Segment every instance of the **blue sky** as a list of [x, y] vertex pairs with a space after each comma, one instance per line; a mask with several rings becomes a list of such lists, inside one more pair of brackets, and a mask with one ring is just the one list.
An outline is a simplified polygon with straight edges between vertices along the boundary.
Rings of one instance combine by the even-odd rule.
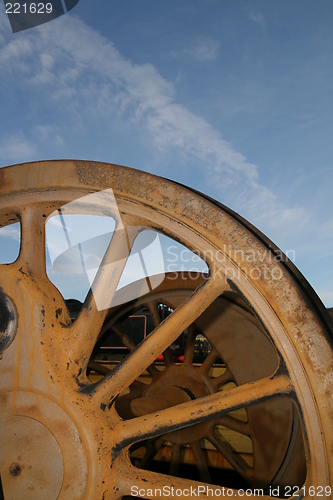
[[127, 165], [173, 179], [205, 192], [233, 209], [252, 222], [285, 251], [294, 250], [296, 264], [327, 306], [333, 306], [333, 124], [332, 84], [333, 78], [333, 4], [331, 0], [257, 0], [157, 0], [81, 0], [70, 13], [40, 27], [13, 34], [5, 13], [4, 5], [0, 3], [0, 166], [40, 159], [73, 158], [99, 160]]

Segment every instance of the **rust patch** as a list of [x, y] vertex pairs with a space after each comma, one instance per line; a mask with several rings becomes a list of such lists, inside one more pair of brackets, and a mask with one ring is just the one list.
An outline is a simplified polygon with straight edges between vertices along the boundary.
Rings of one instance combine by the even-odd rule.
[[60, 315], [61, 315], [62, 311], [62, 308], [58, 308], [58, 310], [57, 308], [55, 312], [56, 316], [56, 318], [57, 320]]
[[107, 187], [110, 183], [110, 176], [112, 168], [112, 165], [107, 165], [102, 163], [83, 161], [74, 162], [79, 180], [79, 183], [86, 185], [97, 187], [102, 186]]
[[6, 394], [0, 394], [0, 407], [5, 407], [5, 406], [7, 403], [8, 397], [8, 393], [4, 393]]
[[25, 272], [24, 272], [22, 267], [20, 267], [19, 270], [20, 273], [25, 276], [29, 277], [29, 275]]
[[20, 475], [22, 471], [22, 467], [23, 468], [20, 464], [16, 463], [12, 463], [9, 468], [10, 474], [14, 477], [16, 477]]
[[25, 410], [23, 411], [25, 411], [27, 415], [33, 414], [37, 412], [38, 411], [38, 407], [35, 405], [24, 406]]

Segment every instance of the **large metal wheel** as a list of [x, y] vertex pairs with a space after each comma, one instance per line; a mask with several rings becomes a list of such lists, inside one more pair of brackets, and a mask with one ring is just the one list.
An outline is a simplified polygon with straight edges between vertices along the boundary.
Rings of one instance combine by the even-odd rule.
[[[237, 425], [229, 413], [243, 408], [247, 411], [247, 429], [240, 423], [237, 429], [252, 436], [254, 464], [245, 464], [220, 438], [212, 443], [252, 486], [266, 488], [266, 499], [270, 488], [281, 486], [280, 496], [296, 493], [299, 486], [306, 496], [331, 498], [333, 429], [333, 361], [330, 319], [314, 292], [297, 271], [262, 234], [234, 213], [197, 193], [163, 179], [122, 167], [97, 163], [62, 161], [21, 165], [0, 170], [1, 193], [0, 206], [0, 226], [20, 220], [22, 233], [20, 255], [14, 263], [1, 266], [1, 289], [0, 429], [1, 437], [0, 471], [6, 499], [117, 499], [142, 489], [146, 498], [156, 498], [167, 484], [183, 492], [201, 485], [201, 499], [208, 495], [203, 483], [209, 480], [195, 434], [213, 439], [212, 424]], [[209, 276], [183, 300], [176, 301], [171, 314], [114, 370], [95, 384], [90, 383], [86, 373], [91, 354], [110, 311], [108, 306], [116, 290], [129, 251], [137, 235], [145, 228], [151, 228], [174, 238], [201, 255], [209, 266]], [[47, 278], [45, 260], [45, 222], [50, 215], [75, 200], [77, 210], [116, 218], [117, 228], [78, 319], [71, 325], [64, 299]], [[203, 363], [199, 377], [188, 356], [181, 367], [173, 366], [165, 353], [166, 371], [153, 382], [149, 389], [130, 397], [129, 414], [125, 415], [126, 389], [138, 387], [138, 377], [187, 329], [192, 325], [197, 325], [211, 341], [213, 354]], [[130, 460], [130, 450], [139, 443], [149, 444], [165, 437], [172, 443], [175, 458], [182, 443], [192, 443], [202, 483], [176, 477], [177, 460], [171, 457], [171, 477], [135, 467]], [[228, 367], [225, 377], [217, 381], [208, 374], [213, 358], [221, 357]], [[101, 192], [94, 203], [85, 201], [85, 195]], [[235, 381], [237, 387], [223, 388], [229, 377]], [[164, 389], [168, 403], [156, 402]], [[303, 482], [303, 452], [306, 460], [306, 478]], [[242, 491], [233, 490], [234, 497], [243, 496]], [[194, 342], [189, 341], [187, 349], [188, 354]], [[272, 442], [278, 447], [272, 453]], [[216, 323], [223, 326], [219, 333]]]

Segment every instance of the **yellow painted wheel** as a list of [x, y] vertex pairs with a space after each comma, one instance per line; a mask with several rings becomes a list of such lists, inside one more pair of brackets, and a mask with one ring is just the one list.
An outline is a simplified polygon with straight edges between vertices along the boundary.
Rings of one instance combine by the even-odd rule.
[[[147, 443], [168, 436], [177, 457], [178, 444], [199, 442], [190, 436], [194, 427], [211, 437], [212, 421], [236, 425], [229, 413], [246, 408], [255, 461], [243, 475], [253, 487], [267, 488], [266, 498], [270, 487], [299, 486], [307, 496], [333, 498], [329, 488], [332, 482], [333, 466], [330, 460], [333, 442], [332, 398], [333, 376], [332, 336], [329, 316], [311, 288], [297, 271], [261, 233], [228, 209], [191, 190], [160, 178], [122, 167], [91, 162], [54, 161], [21, 165], [0, 170], [0, 226], [21, 221], [21, 248], [17, 261], [0, 267], [1, 278], [0, 441], [0, 472], [6, 499], [30, 498], [103, 500], [123, 497], [141, 489], [147, 499], [158, 497], [163, 486], [171, 485], [169, 476], [137, 467], [130, 461], [130, 450], [138, 443]], [[195, 289], [189, 286], [189, 296], [175, 305], [173, 312], [114, 370], [95, 384], [90, 383], [86, 373], [90, 357], [105, 322], [111, 313], [107, 306], [118, 293], [116, 289], [125, 264], [124, 256], [143, 229], [153, 229], [170, 236], [201, 255], [209, 266], [209, 277]], [[76, 211], [113, 217], [116, 221], [116, 230], [79, 316], [72, 325], [64, 299], [47, 277], [45, 259], [45, 222], [56, 210], [74, 206]], [[170, 367], [152, 383], [148, 391], [132, 399], [133, 418], [120, 418], [121, 397], [171, 344], [192, 325], [196, 325], [211, 341], [213, 354], [203, 364], [200, 390], [189, 388], [195, 368], [189, 363], [180, 385], [174, 385], [172, 371], [180, 377], [182, 366]], [[208, 368], [214, 356], [222, 357], [236, 384], [229, 388], [211, 379]], [[263, 450], [262, 431], [271, 443], [281, 436], [281, 464], [270, 469], [271, 449], [267, 448], [266, 463]], [[173, 475], [172, 486], [181, 492], [202, 485], [201, 498], [207, 497], [204, 485], [205, 472], [201, 472], [201, 483]], [[242, 473], [237, 454], [215, 441], [214, 446]], [[306, 478], [292, 476], [302, 469], [295, 458], [303, 444], [306, 463]], [[156, 394], [166, 388], [173, 401], [159, 410], [156, 405]], [[201, 471], [205, 469], [199, 447], [194, 443], [194, 455]], [[262, 352], [271, 357], [271, 362], [260, 359]], [[93, 203], [89, 195], [100, 193]], [[214, 383], [223, 390], [208, 389]], [[234, 490], [234, 497], [242, 496], [241, 491]], [[280, 420], [285, 428], [275, 425]]]

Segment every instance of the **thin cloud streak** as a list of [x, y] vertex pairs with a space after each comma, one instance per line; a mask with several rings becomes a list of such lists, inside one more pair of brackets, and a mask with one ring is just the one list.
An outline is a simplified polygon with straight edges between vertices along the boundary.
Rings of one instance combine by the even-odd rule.
[[180, 57], [184, 56], [193, 58], [199, 62], [216, 60], [218, 58], [220, 46], [220, 43], [215, 40], [205, 39], [203, 40], [195, 40], [190, 48], [185, 48], [181, 50], [173, 51], [170, 53], [171, 57]]
[[259, 24], [263, 27], [265, 27], [265, 21], [263, 15], [259, 13], [257, 14], [250, 12], [249, 14], [249, 18], [255, 22]]

